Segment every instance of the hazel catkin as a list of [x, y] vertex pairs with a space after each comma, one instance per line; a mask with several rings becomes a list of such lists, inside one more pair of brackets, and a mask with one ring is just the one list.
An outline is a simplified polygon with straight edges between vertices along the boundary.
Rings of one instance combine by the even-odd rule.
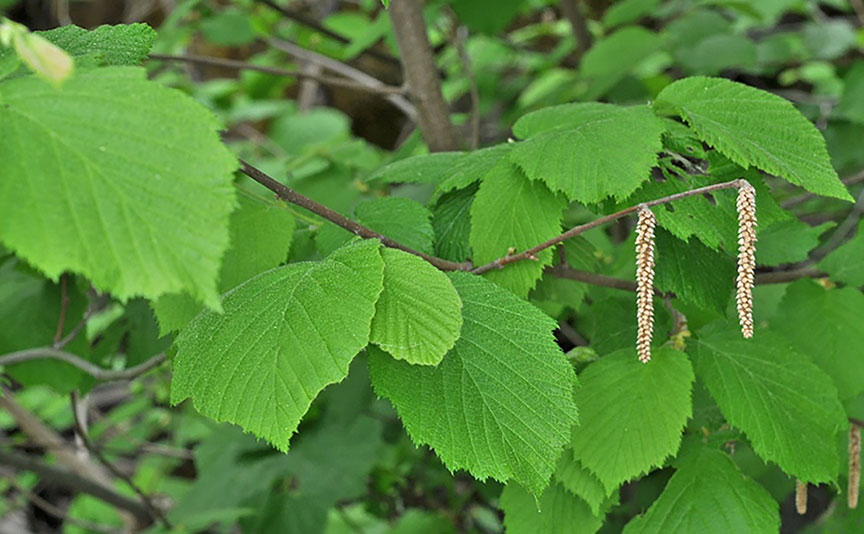
[[737, 207], [739, 225], [738, 234], [738, 271], [736, 285], [736, 298], [739, 321], [743, 337], [750, 339], [753, 335], [753, 303], [752, 292], [754, 284], [756, 263], [755, 259], [756, 227], [757, 222], [756, 217], [755, 188], [744, 179], [739, 181]]
[[639, 207], [635, 241], [636, 257], [637, 307], [637, 351], [640, 362], [647, 363], [651, 358], [651, 343], [653, 334], [654, 314], [653, 306], [654, 294], [654, 289], [653, 285], [655, 261], [654, 256], [654, 232], [656, 224], [656, 217], [648, 207], [644, 205]]

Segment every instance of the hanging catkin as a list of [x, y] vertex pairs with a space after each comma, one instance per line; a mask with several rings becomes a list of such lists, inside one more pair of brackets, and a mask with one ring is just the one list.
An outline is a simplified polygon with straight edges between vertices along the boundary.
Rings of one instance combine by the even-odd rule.
[[850, 428], [848, 449], [849, 455], [848, 499], [848, 507], [852, 509], [857, 508], [859, 494], [859, 490], [861, 471], [861, 428], [857, 425], [853, 423]]
[[646, 364], [651, 358], [651, 344], [653, 332], [654, 315], [653, 304], [654, 291], [653, 284], [655, 263], [654, 258], [654, 231], [656, 223], [656, 219], [653, 213], [648, 207], [643, 205], [638, 210], [639, 217], [636, 229], [636, 271], [637, 293], [637, 322], [638, 326], [637, 341], [637, 349], [639, 360]]
[[747, 181], [742, 179], [739, 183], [737, 202], [737, 209], [739, 222], [738, 241], [738, 263], [737, 292], [736, 296], [738, 315], [743, 337], [750, 339], [753, 335], [753, 324], [752, 311], [753, 307], [752, 290], [754, 285], [756, 229], [756, 218], [755, 189]]
[[796, 510], [799, 515], [805, 515], [807, 510], [808, 492], [808, 488], [806, 483], [800, 480], [796, 480], [795, 502]]

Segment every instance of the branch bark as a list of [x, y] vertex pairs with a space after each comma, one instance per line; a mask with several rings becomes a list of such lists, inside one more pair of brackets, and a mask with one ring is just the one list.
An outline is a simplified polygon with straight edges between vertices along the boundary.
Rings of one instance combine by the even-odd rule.
[[77, 391], [73, 391], [70, 397], [75, 426], [74, 427], [76, 435], [81, 439], [86, 449], [98, 459], [103, 466], [115, 476], [124, 481], [135, 493], [147, 509], [150, 516], [157, 519], [166, 529], [170, 530], [174, 527], [162, 511], [155, 503], [150, 496], [145, 493], [134, 481], [130, 476], [123, 472], [107, 459], [107, 458], [94, 444], [90, 438], [83, 422], [76, 408], [78, 398]]
[[274, 179], [262, 171], [241, 160], [241, 171], [248, 176], [273, 192], [281, 199], [294, 204], [310, 211], [354, 234], [367, 239], [378, 239], [387, 247], [398, 249], [420, 257], [440, 269], [448, 271], [468, 271], [471, 267], [471, 263], [458, 263], [431, 256], [407, 247], [381, 234], [359, 224], [351, 220], [339, 213], [297, 192]]
[[31, 457], [17, 453], [5, 451], [0, 451], [0, 464], [36, 473], [42, 478], [75, 491], [86, 493], [120, 509], [131, 513], [142, 526], [150, 525], [153, 521], [149, 511], [143, 504], [118, 493], [111, 488], [79, 475], [69, 470], [45, 464]]
[[353, 81], [349, 79], [317, 74], [313, 72], [285, 69], [253, 64], [235, 60], [205, 56], [188, 55], [150, 54], [149, 58], [153, 60], [170, 61], [179, 61], [240, 70], [250, 70], [275, 75], [303, 79], [314, 80], [329, 86], [351, 89], [363, 92], [388, 96], [405, 94], [405, 88], [386, 85], [378, 80], [371, 77], [364, 82]]
[[[370, 88], [378, 89], [388, 86], [376, 78], [351, 66], [319, 53], [308, 50], [287, 41], [272, 38], [267, 41], [271, 46], [289, 54], [296, 58], [306, 62], [317, 64], [328, 70], [355, 81]], [[412, 120], [417, 120], [417, 109], [401, 94], [390, 94], [384, 97]]]
[[[617, 278], [601, 274], [578, 270], [567, 266], [560, 265], [552, 267], [548, 267], [547, 271], [555, 276], [578, 281], [594, 285], [631, 292], [636, 292], [636, 284], [633, 280]], [[759, 273], [755, 277], [757, 285], [764, 285], [791, 282], [803, 278], [818, 277], [824, 275], [818, 269], [811, 267], [796, 270]], [[657, 296], [669, 296], [660, 292], [655, 290]]]
[[419, 125], [424, 139], [432, 152], [456, 150], [457, 146], [450, 117], [449, 107], [443, 96], [432, 48], [428, 39], [427, 30], [419, 0], [392, 0], [388, 8], [401, 57], [403, 70], [410, 92], [411, 98], [417, 108]]
[[[287, 18], [312, 29], [322, 34], [343, 44], [350, 44], [350, 40], [335, 32], [330, 30], [322, 25], [317, 20], [282, 6], [270, 0], [257, 0], [257, 2], [263, 4], [280, 13]], [[395, 65], [399, 65], [399, 60], [392, 56], [378, 51], [371, 48], [367, 48], [360, 53], [365, 54]]]
[[588, 29], [586, 20], [582, 12], [580, 4], [578, 0], [561, 0], [560, 4], [563, 13], [570, 23], [576, 40], [579, 56], [583, 54], [591, 47], [592, 41], [591, 35]]
[[42, 347], [13, 352], [0, 356], [0, 366], [42, 359], [53, 359], [63, 361], [74, 366], [92, 376], [96, 380], [104, 382], [126, 380], [131, 380], [158, 366], [165, 361], [165, 354], [157, 354], [141, 364], [127, 369], [116, 371], [105, 369], [95, 365], [90, 362], [70, 353], [48, 347]]

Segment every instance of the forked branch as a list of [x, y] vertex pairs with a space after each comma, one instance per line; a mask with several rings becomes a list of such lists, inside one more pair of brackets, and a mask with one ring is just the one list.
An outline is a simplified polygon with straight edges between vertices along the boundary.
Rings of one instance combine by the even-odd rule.
[[493, 269], [499, 269], [508, 264], [527, 259], [536, 260], [537, 254], [546, 249], [559, 244], [569, 239], [592, 229], [606, 224], [636, 212], [642, 204], [648, 207], [669, 203], [687, 197], [704, 194], [724, 189], [737, 188], [740, 180], [734, 180], [702, 187], [632, 206], [619, 211], [599, 218], [587, 223], [574, 227], [560, 235], [519, 253], [504, 256], [470, 271], [475, 274], [481, 274]]
[[[241, 160], [241, 171], [274, 193], [281, 199], [301, 207], [361, 237], [378, 239], [387, 247], [399, 249], [422, 258], [441, 270], [448, 271], [466, 271], [479, 274], [523, 260], [536, 259], [536, 254], [547, 248], [557, 245], [573, 237], [636, 212], [642, 205], [650, 207], [668, 203], [684, 198], [739, 187], [740, 181], [736, 180], [705, 186], [636, 205], [574, 227], [558, 236], [517, 254], [511, 254], [476, 268], [471, 262], [454, 262], [426, 254], [412, 249], [380, 233], [361, 225], [282, 184], [265, 173], [246, 162]], [[635, 285], [632, 281], [613, 278], [604, 275], [579, 271], [564, 267], [555, 267], [550, 269], [555, 275], [579, 280], [587, 283], [630, 291], [635, 291]], [[756, 284], [783, 283], [801, 278], [819, 276], [820, 272], [817, 268], [809, 267], [797, 270], [756, 274]]]

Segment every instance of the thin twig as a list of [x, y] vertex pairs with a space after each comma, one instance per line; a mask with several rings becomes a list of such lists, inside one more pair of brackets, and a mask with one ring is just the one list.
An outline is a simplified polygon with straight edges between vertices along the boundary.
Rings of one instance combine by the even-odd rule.
[[64, 329], [70, 301], [68, 294], [68, 277], [66, 273], [63, 273], [60, 278], [60, 288], [61, 292], [60, 303], [60, 309], [57, 327], [53, 340], [55, 347], [61, 340]]
[[456, 46], [461, 66], [463, 73], [469, 82], [469, 94], [471, 102], [471, 117], [470, 122], [471, 126], [470, 145], [472, 150], [477, 150], [479, 145], [480, 115], [480, 104], [479, 91], [476, 77], [473, 70], [469, 54], [467, 50], [468, 30], [466, 26], [459, 26], [456, 32]]
[[636, 212], [642, 204], [648, 207], [669, 203], [684, 198], [725, 189], [735, 188], [739, 186], [739, 180], [733, 180], [728, 182], [718, 183], [679, 193], [626, 208], [612, 214], [604, 216], [587, 223], [574, 227], [560, 235], [517, 254], [507, 255], [481, 266], [474, 268], [471, 272], [475, 274], [481, 274], [490, 270], [503, 268], [507, 264], [522, 260], [535, 258], [538, 253], [545, 249], [556, 245], [568, 239], [592, 229], [616, 220]]
[[[308, 50], [288, 41], [272, 38], [266, 42], [271, 46], [303, 61], [318, 64], [324, 68], [367, 87], [371, 89], [375, 89], [392, 88], [376, 78], [356, 68], [319, 53]], [[404, 97], [405, 89], [399, 88], [399, 92], [394, 94], [384, 94], [384, 98], [404, 113], [407, 117], [413, 121], [417, 119], [417, 111], [412, 103]]]
[[48, 347], [42, 347], [13, 352], [0, 356], [0, 366], [4, 366], [29, 361], [44, 359], [53, 359], [62, 361], [74, 366], [90, 375], [95, 379], [103, 382], [127, 380], [131, 380], [143, 374], [160, 365], [166, 358], [164, 353], [157, 354], [146, 361], [134, 367], [116, 371], [102, 368], [73, 354]]
[[150, 525], [153, 519], [149, 510], [140, 502], [119, 493], [115, 490], [69, 470], [43, 463], [28, 456], [13, 452], [0, 450], [0, 464], [9, 466], [19, 469], [33, 472], [45, 479], [70, 489], [88, 494], [116, 507], [131, 513], [141, 525]]
[[75, 339], [94, 315], [100, 311], [103, 310], [109, 299], [108, 299], [107, 295], [101, 295], [90, 305], [82, 318], [70, 332], [66, 336], [59, 340], [55, 340], [52, 348], [59, 350], [62, 349]]
[[277, 181], [262, 171], [241, 160], [241, 171], [248, 176], [273, 192], [280, 198], [310, 211], [356, 235], [368, 239], [379, 239], [385, 246], [398, 249], [420, 257], [424, 259], [439, 269], [451, 271], [457, 270], [462, 271], [470, 270], [472, 264], [454, 262], [435, 257], [409, 248], [375, 231], [363, 226], [299, 193]]
[[105, 468], [117, 477], [124, 481], [135, 493], [146, 507], [152, 517], [157, 518], [162, 525], [167, 529], [171, 530], [173, 526], [164, 513], [153, 501], [151, 497], [144, 492], [132, 479], [132, 477], [122, 471], [106, 458], [102, 451], [95, 446], [91, 440], [76, 407], [78, 400], [78, 391], [73, 391], [70, 396], [71, 405], [74, 419], [74, 427], [76, 435], [80, 438], [87, 450], [99, 460]]
[[25, 499], [44, 512], [58, 519], [67, 524], [76, 526], [85, 530], [106, 534], [118, 534], [123, 532], [119, 529], [111, 526], [99, 524], [70, 516], [60, 508], [19, 484], [11, 477], [7, 480], [15, 490], [23, 495]]
[[814, 250], [808, 263], [813, 263], [826, 256], [835, 249], [840, 246], [851, 231], [856, 228], [864, 212], [864, 190], [862, 190], [855, 204], [850, 212], [828, 239], [825, 244]]
[[254, 64], [236, 60], [205, 56], [189, 55], [149, 54], [151, 60], [177, 61], [207, 65], [240, 70], [250, 70], [280, 76], [313, 80], [329, 86], [346, 88], [369, 93], [388, 96], [393, 95], [402, 95], [406, 93], [406, 88], [386, 85], [382, 82], [374, 83], [363, 83], [344, 78], [323, 75], [308, 71], [300, 70], [293, 70]]
[[[257, 2], [265, 5], [277, 11], [287, 18], [312, 29], [326, 36], [343, 44], [350, 44], [351, 40], [321, 25], [320, 22], [295, 11], [283, 7], [270, 0], [256, 0]], [[366, 48], [360, 54], [365, 54], [398, 66], [400, 61], [393, 56], [370, 48]]]
[[[815, 196], [817, 194], [808, 192], [786, 200], [781, 203], [782, 208], [786, 209], [802, 203]], [[862, 170], [841, 181], [847, 186], [850, 186], [864, 181], [864, 170]]]

